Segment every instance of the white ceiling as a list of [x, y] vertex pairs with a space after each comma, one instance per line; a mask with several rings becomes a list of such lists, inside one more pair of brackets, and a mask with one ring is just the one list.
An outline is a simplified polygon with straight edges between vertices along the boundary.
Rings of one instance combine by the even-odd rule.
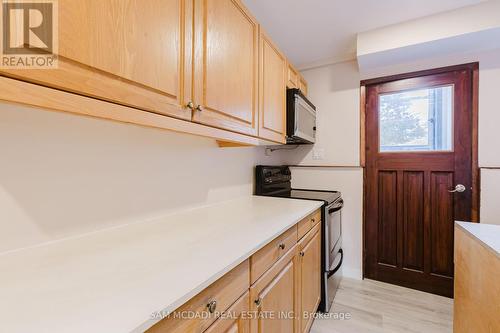
[[356, 33], [425, 16], [483, 2], [483, 0], [243, 0], [247, 6], [264, 28], [292, 62], [299, 68], [324, 63], [340, 61], [355, 58], [356, 48]]

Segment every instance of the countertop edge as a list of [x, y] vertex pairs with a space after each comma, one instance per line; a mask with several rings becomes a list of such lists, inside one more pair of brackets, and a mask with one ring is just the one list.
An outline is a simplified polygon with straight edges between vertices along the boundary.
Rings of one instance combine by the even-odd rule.
[[[160, 313], [170, 313], [176, 310], [205, 289], [243, 262], [248, 259], [254, 254], [265, 246], [274, 239], [296, 224], [322, 206], [323, 202], [311, 200], [311, 203], [316, 203], [315, 207], [311, 209], [306, 213], [295, 221], [290, 223], [289, 225], [275, 232], [272, 236], [262, 240], [260, 244], [247, 253], [240, 256], [239, 259], [230, 264], [224, 269], [213, 274], [211, 278], [206, 280], [201, 284], [195, 287], [188, 293], [173, 303], [164, 308]], [[130, 333], [142, 333], [150, 328], [163, 319], [161, 318], [154, 318], [156, 319], [151, 319], [144, 322], [131, 331]]]
[[500, 259], [500, 252], [482, 239], [466, 227], [465, 223], [479, 224], [481, 223], [473, 222], [459, 221], [455, 221], [455, 226], [456, 226], [478, 241], [479, 244], [487, 250], [491, 252], [495, 255]]

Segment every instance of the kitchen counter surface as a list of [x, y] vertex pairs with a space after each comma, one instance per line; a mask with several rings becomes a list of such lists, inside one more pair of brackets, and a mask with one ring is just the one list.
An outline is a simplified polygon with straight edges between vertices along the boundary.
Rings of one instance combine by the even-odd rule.
[[141, 332], [160, 320], [151, 318], [154, 313], [167, 313], [174, 310], [250, 256], [273, 239], [321, 206], [322, 202], [252, 196], [185, 211], [150, 221], [132, 224], [0, 255], [0, 331], [12, 333], [36, 332], [40, 333], [77, 332], [112, 333]]
[[456, 223], [460, 228], [464, 230], [477, 239], [487, 248], [498, 256], [500, 257], [500, 225], [496, 225], [488, 224], [477, 223], [461, 222], [457, 221]]

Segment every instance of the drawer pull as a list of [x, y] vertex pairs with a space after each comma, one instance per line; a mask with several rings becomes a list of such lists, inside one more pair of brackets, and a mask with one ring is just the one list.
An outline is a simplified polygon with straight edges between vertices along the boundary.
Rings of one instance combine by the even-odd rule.
[[259, 298], [253, 302], [256, 304], [257, 308], [260, 308], [262, 304], [262, 300], [259, 296]]
[[285, 245], [284, 243], [280, 243], [279, 245], [279, 249], [284, 250], [286, 246]]
[[301, 257], [304, 257], [305, 254], [304, 251], [300, 251], [299, 254]]
[[217, 303], [214, 299], [213, 301], [209, 302], [207, 305], [208, 312], [212, 314], [216, 311]]
[[312, 223], [315, 223], [315, 218], [313, 218], [311, 219]]

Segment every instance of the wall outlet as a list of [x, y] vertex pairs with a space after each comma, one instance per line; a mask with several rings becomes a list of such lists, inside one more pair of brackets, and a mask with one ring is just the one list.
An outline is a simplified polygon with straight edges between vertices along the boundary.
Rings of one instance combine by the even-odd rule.
[[314, 148], [312, 152], [312, 156], [313, 160], [324, 160], [325, 158], [325, 150], [322, 148]]

